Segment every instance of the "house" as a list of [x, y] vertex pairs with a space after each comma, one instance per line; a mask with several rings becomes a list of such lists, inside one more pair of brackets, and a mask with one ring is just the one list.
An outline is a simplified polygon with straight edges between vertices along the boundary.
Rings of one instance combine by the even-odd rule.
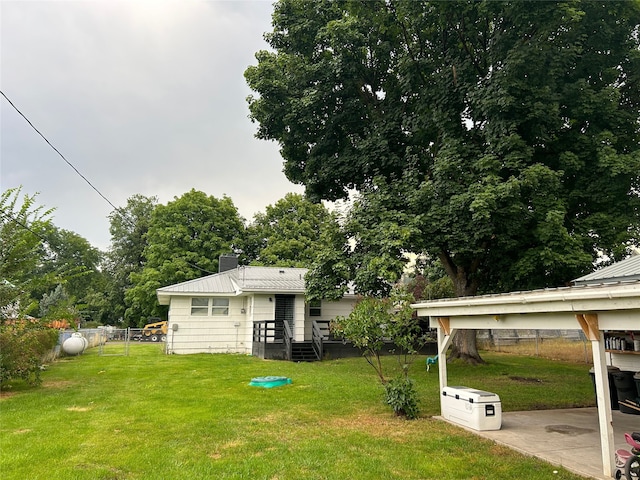
[[220, 261], [221, 271], [216, 274], [157, 289], [157, 297], [160, 304], [169, 306], [168, 329], [166, 344], [167, 353], [183, 354], [196, 353], [236, 353], [251, 354], [266, 358], [278, 358], [298, 360], [320, 359], [324, 355], [323, 343], [329, 340], [328, 323], [337, 316], [348, 315], [357, 301], [354, 295], [348, 295], [336, 302], [323, 301], [309, 302], [305, 299], [305, 276], [307, 269], [301, 268], [275, 267], [238, 266], [235, 257], [223, 256]]

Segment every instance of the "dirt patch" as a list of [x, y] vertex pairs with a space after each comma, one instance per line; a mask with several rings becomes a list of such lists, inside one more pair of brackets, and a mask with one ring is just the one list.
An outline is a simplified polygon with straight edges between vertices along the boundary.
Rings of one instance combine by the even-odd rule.
[[63, 380], [59, 381], [47, 381], [43, 382], [42, 387], [47, 388], [66, 388], [71, 386], [75, 384], [74, 382], [67, 380]]
[[15, 393], [17, 392], [8, 391], [4, 390], [6, 391], [0, 391], [0, 400], [9, 398], [17, 394]]
[[21, 429], [13, 431], [14, 434], [23, 434], [28, 433], [32, 431], [31, 429]]
[[517, 382], [524, 383], [543, 383], [541, 379], [531, 377], [511, 376], [510, 375], [509, 379]]
[[243, 446], [246, 442], [239, 440], [233, 440], [235, 441], [230, 441], [220, 445], [217, 450], [208, 454], [208, 457], [214, 460], [220, 460], [228, 450], [235, 449]]
[[420, 420], [408, 421], [404, 419], [396, 417], [382, 417], [378, 415], [364, 414], [359, 414], [351, 417], [331, 419], [327, 423], [329, 428], [345, 429], [356, 431], [362, 431], [376, 437], [389, 438], [394, 438], [400, 441], [417, 428], [425, 428]]
[[69, 407], [66, 409], [67, 411], [80, 412], [86, 412], [92, 410], [93, 407], [82, 407], [72, 406], [74, 407]]
[[[43, 382], [39, 388], [46, 388], [57, 389], [68, 388], [76, 384], [76, 382], [65, 380], [63, 381], [47, 381]], [[30, 391], [21, 388], [17, 391], [8, 390], [5, 388], [4, 390], [0, 390], [0, 400], [2, 400], [13, 397], [15, 395], [24, 391]]]

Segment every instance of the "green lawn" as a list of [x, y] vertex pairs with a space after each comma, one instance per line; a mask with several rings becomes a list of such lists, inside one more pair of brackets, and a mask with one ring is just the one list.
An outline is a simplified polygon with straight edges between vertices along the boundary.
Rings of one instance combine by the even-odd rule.
[[[422, 417], [415, 421], [398, 420], [382, 402], [382, 388], [378, 385], [373, 371], [362, 358], [298, 364], [263, 360], [241, 355], [207, 355], [165, 356], [157, 345], [135, 344], [128, 357], [99, 356], [96, 348], [81, 356], [59, 360], [43, 373], [43, 386], [32, 390], [19, 383], [5, 386], [0, 404], [0, 476], [3, 480], [158, 479], [385, 479], [580, 479], [563, 470], [506, 449], [431, 417], [439, 412], [437, 368], [427, 374], [420, 359], [412, 369], [421, 399]], [[449, 383], [485, 389], [500, 394], [504, 410], [592, 405], [594, 396], [587, 365], [559, 364], [540, 359], [484, 353], [489, 365], [474, 367], [456, 364], [449, 365]], [[269, 390], [248, 386], [251, 377], [280, 374], [292, 378], [293, 384]]]

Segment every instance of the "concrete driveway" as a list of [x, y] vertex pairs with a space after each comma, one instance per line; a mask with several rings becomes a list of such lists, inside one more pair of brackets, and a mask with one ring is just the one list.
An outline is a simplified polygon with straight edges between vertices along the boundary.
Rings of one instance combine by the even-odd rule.
[[[583, 476], [596, 479], [609, 479], [603, 475], [597, 408], [589, 408], [533, 411], [521, 412], [508, 412], [502, 414], [502, 429], [497, 431], [470, 431], [523, 453], [540, 458], [552, 464], [564, 467], [568, 470]], [[640, 415], [623, 414], [616, 410], [612, 411], [615, 447], [629, 449], [624, 440], [624, 432], [640, 431]]]

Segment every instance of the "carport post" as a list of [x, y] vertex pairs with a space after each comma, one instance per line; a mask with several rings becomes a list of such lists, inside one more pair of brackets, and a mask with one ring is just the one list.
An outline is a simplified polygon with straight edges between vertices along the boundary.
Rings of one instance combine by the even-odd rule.
[[606, 357], [603, 332], [598, 328], [598, 318], [596, 314], [577, 314], [576, 317], [585, 335], [591, 342], [592, 346], [598, 414], [603, 471], [604, 475], [612, 478], [614, 470], [614, 437], [613, 433], [611, 405]]
[[438, 362], [439, 382], [440, 388], [439, 392], [441, 403], [441, 409], [442, 407], [442, 400], [441, 395], [444, 388], [448, 385], [447, 372], [447, 360], [446, 353], [457, 330], [450, 328], [448, 317], [441, 317], [437, 318], [438, 323], [437, 328]]

